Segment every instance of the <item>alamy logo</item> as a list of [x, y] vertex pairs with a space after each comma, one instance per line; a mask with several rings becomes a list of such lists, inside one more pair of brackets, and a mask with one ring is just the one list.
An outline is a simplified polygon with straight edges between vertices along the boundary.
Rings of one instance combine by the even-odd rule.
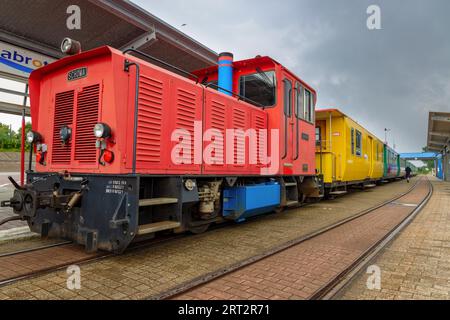
[[71, 5], [67, 8], [66, 13], [70, 15], [69, 16], [66, 21], [66, 25], [69, 30], [80, 30], [81, 28], [81, 10], [79, 6], [77, 5]]
[[381, 8], [377, 5], [370, 5], [367, 9], [367, 13], [369, 16], [366, 23], [369, 30], [380, 30], [381, 28]]
[[369, 290], [381, 290], [381, 271], [380, 267], [376, 265], [373, 265], [368, 267], [366, 273], [370, 275], [366, 281], [366, 285]]
[[[244, 131], [243, 129], [226, 129], [224, 133], [220, 130], [211, 128], [203, 132], [203, 123], [195, 120], [193, 134], [185, 129], [178, 129], [174, 130], [171, 136], [171, 141], [178, 143], [171, 149], [171, 159], [173, 164], [178, 165], [187, 164], [228, 165], [241, 165], [248, 164], [261, 166], [260, 175], [273, 175], [277, 173], [279, 168], [279, 159], [280, 155], [279, 146], [279, 129], [274, 129], [270, 130], [264, 129], [248, 129]], [[269, 154], [269, 145], [270, 147], [270, 157]]]
[[79, 266], [75, 265], [72, 265], [68, 267], [66, 272], [68, 276], [66, 283], [68, 289], [71, 290], [80, 290], [81, 288], [81, 271]]

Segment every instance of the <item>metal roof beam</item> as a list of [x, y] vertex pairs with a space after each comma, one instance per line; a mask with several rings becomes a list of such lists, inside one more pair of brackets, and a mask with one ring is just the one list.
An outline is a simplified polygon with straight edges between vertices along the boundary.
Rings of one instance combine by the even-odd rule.
[[29, 97], [29, 93], [28, 95], [27, 93], [13, 90], [11, 90], [3, 88], [0, 87], [0, 92], [6, 93], [8, 94], [17, 95], [25, 97]]
[[157, 41], [156, 35], [156, 31], [150, 31], [136, 38], [120, 48], [123, 51], [127, 49], [134, 49], [138, 50], [151, 45], [152, 44]]
[[441, 146], [445, 146], [446, 144], [445, 142], [431, 141], [430, 140], [429, 144], [437, 145]]
[[[191, 55], [194, 52], [198, 59], [202, 60], [209, 65], [217, 65], [217, 53], [206, 47], [202, 44], [160, 19], [130, 1], [106, 0], [88, 0], [92, 3], [117, 16], [125, 20], [133, 25], [146, 31], [153, 30], [156, 32], [158, 38], [162, 37], [167, 42]], [[150, 19], [155, 24], [151, 24], [146, 21]]]
[[27, 106], [25, 107], [24, 106], [16, 104], [0, 101], [0, 113], [4, 113], [14, 115], [22, 115], [22, 110], [25, 108], [25, 115], [27, 116], [31, 116], [30, 109], [31, 108]]
[[63, 56], [62, 52], [54, 48], [32, 40], [14, 35], [4, 30], [0, 29], [0, 40], [25, 48], [48, 56], [56, 58], [60, 58]]
[[431, 120], [434, 121], [449, 122], [450, 122], [450, 117], [442, 116], [433, 116], [432, 115]]
[[[129, 23], [135, 26], [144, 30], [151, 30], [152, 26], [143, 19], [133, 14], [118, 3], [118, 1], [110, 0], [89, 0], [92, 4], [96, 5], [113, 14], [125, 20]], [[121, 2], [126, 4], [125, 2], [121, 1]]]
[[432, 136], [445, 137], [449, 137], [450, 135], [450, 133], [438, 132], [429, 132], [429, 135]]

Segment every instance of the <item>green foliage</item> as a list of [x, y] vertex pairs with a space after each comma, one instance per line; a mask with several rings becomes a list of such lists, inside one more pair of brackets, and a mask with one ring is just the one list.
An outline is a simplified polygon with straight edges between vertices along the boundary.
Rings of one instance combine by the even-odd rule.
[[[0, 123], [0, 151], [19, 151], [21, 146], [21, 128], [17, 132], [12, 130], [10, 126], [5, 124]], [[26, 123], [25, 131], [26, 133], [31, 130], [31, 122]], [[26, 149], [29, 149], [29, 145], [26, 143]]]

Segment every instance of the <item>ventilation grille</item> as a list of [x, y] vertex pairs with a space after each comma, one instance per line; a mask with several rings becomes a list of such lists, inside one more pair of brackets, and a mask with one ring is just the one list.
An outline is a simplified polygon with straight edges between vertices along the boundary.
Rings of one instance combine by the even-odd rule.
[[188, 154], [181, 156], [181, 160], [185, 163], [194, 163], [194, 125], [195, 119], [196, 97], [195, 93], [189, 92], [182, 89], [177, 89], [177, 110], [176, 129], [183, 129], [189, 132], [190, 136], [183, 136], [183, 142], [179, 144], [184, 148], [191, 149], [190, 158]]
[[235, 129], [234, 154], [234, 165], [245, 165], [245, 146], [246, 142], [245, 141], [246, 119], [246, 114], [243, 110], [235, 108], [233, 111], [233, 128]]
[[139, 97], [138, 118], [137, 139], [136, 162], [155, 163], [159, 163], [161, 154], [161, 137], [163, 94], [163, 83], [154, 79], [141, 75], [139, 83]]
[[77, 99], [76, 129], [75, 146], [75, 160], [88, 164], [95, 163], [97, 162], [97, 158], [96, 139], [93, 133], [93, 129], [98, 120], [99, 107], [100, 85], [97, 84], [83, 88], [83, 91], [78, 94]]
[[[269, 133], [267, 132], [265, 116], [264, 115], [256, 114], [254, 117], [254, 123], [251, 125], [256, 129], [257, 133], [257, 148], [258, 152], [257, 156], [258, 162], [258, 166], [261, 166], [262, 162], [262, 157], [264, 157], [268, 156], [268, 152], [267, 147], [268, 145], [267, 140], [269, 136]], [[262, 132], [259, 130], [266, 130], [266, 133]]]
[[52, 162], [53, 164], [62, 165], [70, 164], [71, 158], [71, 148], [72, 142], [70, 141], [65, 145], [62, 144], [59, 134], [60, 130], [63, 126], [67, 126], [72, 127], [73, 121], [74, 95], [74, 91], [72, 90], [56, 94], [55, 99], [54, 120], [53, 129], [53, 137]]
[[226, 122], [225, 124], [226, 118], [225, 105], [215, 100], [212, 100], [211, 109], [211, 128], [218, 133], [220, 132], [221, 134], [215, 137], [213, 142], [211, 143], [215, 150], [212, 155], [215, 159], [219, 160], [219, 165], [222, 158], [224, 162], [224, 140], [225, 130]]

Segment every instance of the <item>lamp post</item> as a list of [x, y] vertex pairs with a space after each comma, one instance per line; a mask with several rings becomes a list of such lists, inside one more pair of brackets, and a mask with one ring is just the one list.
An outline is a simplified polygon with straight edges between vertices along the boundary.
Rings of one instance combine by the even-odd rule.
[[388, 145], [387, 134], [390, 130], [391, 132], [391, 129], [386, 128], [384, 129], [385, 133], [385, 141], [386, 145]]

